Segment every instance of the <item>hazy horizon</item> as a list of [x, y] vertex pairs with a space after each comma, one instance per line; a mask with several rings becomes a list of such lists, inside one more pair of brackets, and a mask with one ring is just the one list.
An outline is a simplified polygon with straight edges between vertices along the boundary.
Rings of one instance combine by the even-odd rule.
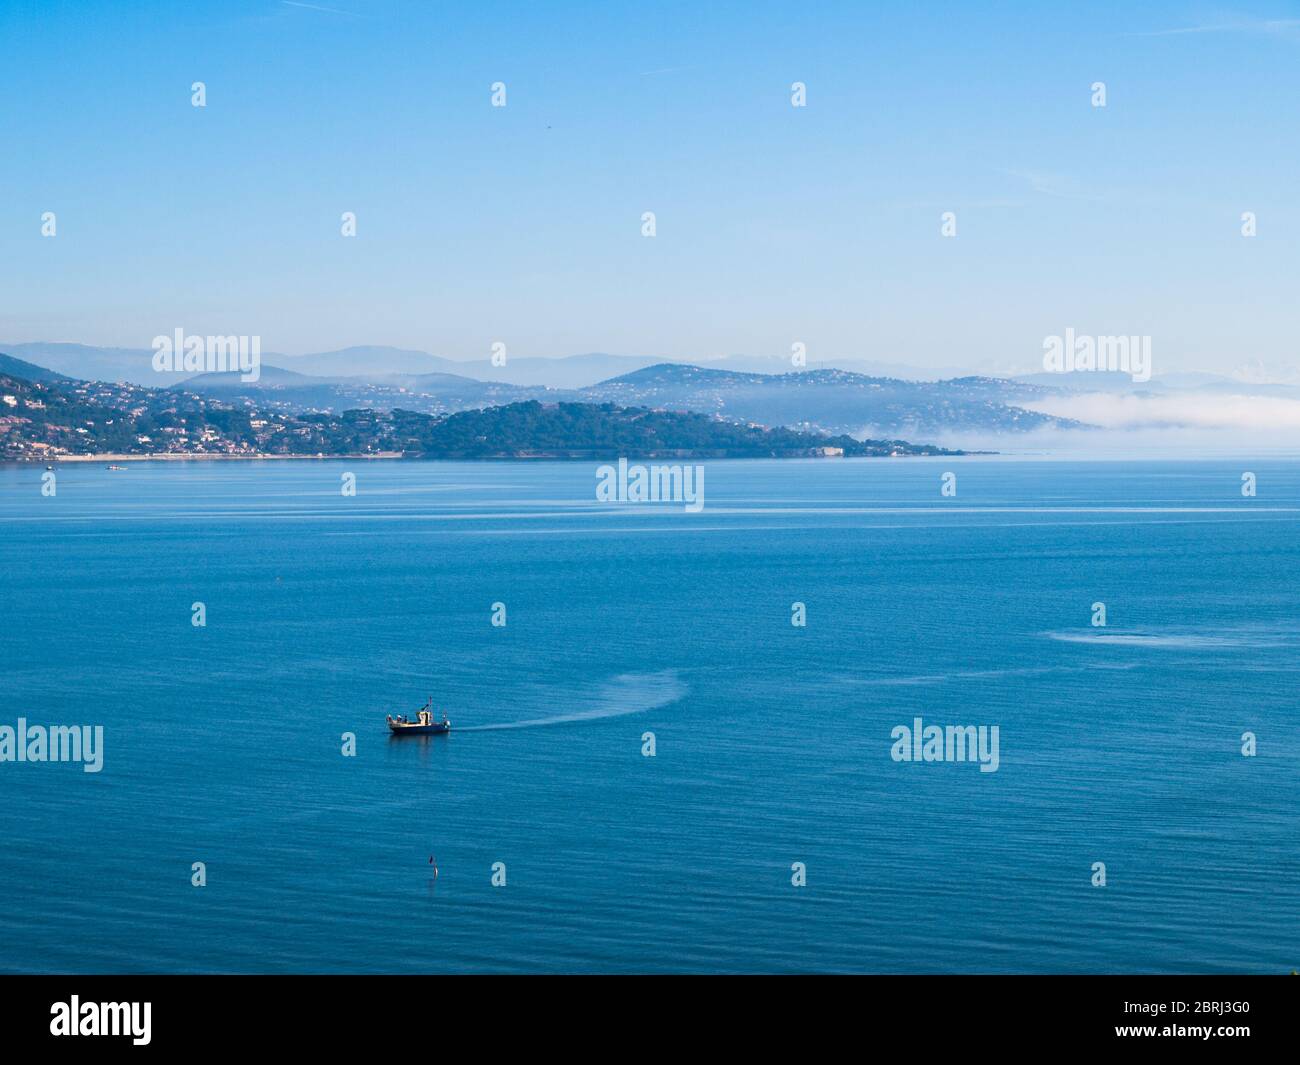
[[[816, 20], [784, 5], [671, 6], [661, 15], [617, 5], [596, 11], [566, 4], [501, 13], [388, 2], [318, 6], [244, 0], [217, 9], [100, 4], [0, 12], [0, 28], [14, 45], [0, 79], [0, 117], [26, 159], [5, 176], [0, 215], [10, 253], [0, 265], [0, 334], [138, 349], [170, 330], [261, 336], [265, 351], [308, 353], [372, 344], [427, 351], [455, 360], [484, 359], [499, 342], [515, 357], [647, 352], [668, 360], [715, 360], [737, 352], [782, 358], [801, 342], [810, 363], [848, 360], [987, 373], [1029, 373], [1041, 362], [1043, 337], [1064, 331], [1151, 336], [1156, 373], [1200, 372], [1280, 378], [1295, 361], [1288, 264], [1300, 221], [1291, 195], [1300, 155], [1295, 139], [1300, 23], [1272, 5], [1225, 17], [1188, 4], [1102, 5], [1083, 11], [872, 10], [830, 3]], [[341, 236], [342, 213], [355, 214], [356, 237]], [[1243, 212], [1255, 214], [1258, 235], [1242, 237]], [[941, 236], [944, 212], [954, 213], [955, 237]], [[642, 236], [644, 212], [655, 212], [655, 236]], [[46, 211], [57, 218], [56, 236], [41, 235]], [[191, 106], [194, 83], [204, 83], [204, 107]]]
[[[555, 354], [511, 353], [508, 362], [544, 362], [559, 363], [572, 360], [601, 359], [723, 367], [728, 363], [737, 363], [737, 372], [777, 373], [859, 366], [896, 371], [893, 376], [924, 381], [969, 376], [1026, 377], [1041, 376], [1050, 381], [1041, 364], [1030, 364], [1014, 369], [984, 364], [959, 363], [931, 366], [912, 366], [886, 358], [826, 355], [795, 367], [786, 356], [737, 351], [722, 354], [670, 356], [636, 351], [592, 350]], [[263, 351], [263, 359], [284, 369], [294, 369], [291, 363], [316, 356], [380, 352], [428, 357], [433, 360], [476, 366], [491, 363], [491, 352], [478, 355], [450, 355], [424, 348], [409, 348], [391, 344], [363, 343], [310, 351]], [[1300, 380], [1300, 367], [1236, 366], [1231, 372], [1206, 370], [1155, 369], [1151, 378], [1180, 379], [1215, 378], [1247, 385], [1293, 384]], [[0, 354], [28, 351], [34, 348], [73, 349], [151, 356], [153, 351], [146, 345], [98, 345], [75, 340], [32, 339], [0, 342]], [[761, 364], [764, 369], [751, 369], [748, 364]]]

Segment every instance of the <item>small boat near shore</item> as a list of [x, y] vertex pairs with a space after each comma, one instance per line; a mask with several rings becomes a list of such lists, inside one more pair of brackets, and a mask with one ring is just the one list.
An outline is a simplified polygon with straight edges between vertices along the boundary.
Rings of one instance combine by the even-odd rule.
[[395, 735], [419, 735], [445, 733], [450, 732], [451, 724], [444, 711], [440, 720], [435, 720], [431, 696], [423, 709], [417, 711], [414, 721], [403, 715], [388, 715], [386, 719], [390, 731]]

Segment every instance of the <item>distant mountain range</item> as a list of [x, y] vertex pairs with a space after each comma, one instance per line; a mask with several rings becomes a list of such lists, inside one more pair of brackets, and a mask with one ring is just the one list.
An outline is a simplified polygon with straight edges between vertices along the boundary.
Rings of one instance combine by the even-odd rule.
[[258, 382], [243, 382], [237, 374], [158, 374], [152, 369], [152, 352], [53, 344], [23, 344], [8, 353], [35, 373], [161, 386], [284, 414], [403, 409], [437, 415], [531, 401], [619, 404], [717, 415], [735, 421], [839, 435], [900, 437], [981, 445], [1001, 437], [1104, 428], [1268, 429], [1300, 433], [1300, 388], [1281, 384], [1248, 384], [1218, 375], [1198, 373], [1158, 376], [1142, 384], [1116, 373], [1033, 374], [1014, 378], [967, 376], [931, 381], [838, 368], [790, 369], [781, 359], [726, 359], [727, 368], [596, 353], [561, 359], [509, 359], [505, 368], [492, 366], [489, 361], [459, 362], [411, 350], [371, 347], [293, 357], [264, 354]]
[[[438, 373], [457, 375], [476, 380], [527, 387], [578, 388], [665, 361], [659, 357], [614, 355], [595, 353], [558, 358], [508, 357], [504, 366], [495, 366], [490, 359], [459, 361], [419, 351], [381, 346], [358, 346], [340, 350], [296, 356], [263, 351], [263, 363], [313, 377], [361, 379], [373, 383], [385, 383], [395, 376], [419, 376]], [[152, 367], [153, 352], [148, 349], [107, 348], [68, 343], [33, 342], [0, 344], [0, 351], [76, 378], [156, 386], [186, 379], [193, 374], [177, 373], [164, 380]], [[735, 369], [777, 371], [788, 367], [788, 359], [739, 358]]]
[[389, 382], [395, 376], [407, 377], [443, 374], [465, 377], [479, 381], [524, 387], [579, 388], [610, 377], [664, 361], [660, 358], [610, 355], [597, 353], [576, 355], [560, 358], [508, 357], [503, 366], [495, 366], [489, 358], [474, 360], [454, 360], [422, 352], [384, 347], [353, 347], [337, 351], [297, 356], [278, 356], [270, 361], [289, 369], [312, 376], [361, 378], [376, 383]]
[[[267, 361], [311, 376], [358, 377], [381, 383], [389, 375], [426, 375], [437, 372], [469, 377], [480, 381], [558, 389], [578, 389], [659, 364], [687, 365], [746, 373], [781, 374], [792, 370], [789, 356], [730, 356], [723, 358], [682, 360], [661, 357], [588, 353], [556, 358], [509, 356], [501, 367], [488, 360], [452, 360], [423, 352], [383, 347], [353, 347], [338, 351], [298, 356], [278, 356]], [[841, 367], [859, 372], [895, 376], [916, 376], [915, 372], [900, 364], [862, 362], [846, 360]]]
[[[356, 346], [338, 350], [297, 356], [264, 351], [263, 362], [312, 377], [359, 378], [378, 383], [394, 375], [453, 374], [479, 380], [528, 387], [576, 389], [665, 362], [752, 373], [783, 373], [792, 370], [790, 357], [735, 355], [719, 358], [681, 360], [654, 356], [590, 353], [554, 358], [509, 355], [503, 366], [494, 365], [490, 359], [454, 360], [422, 351], [385, 346]], [[0, 344], [0, 350], [75, 378], [156, 386], [193, 376], [179, 373], [164, 383], [152, 367], [153, 352], [148, 349], [107, 348], [71, 343], [28, 342]], [[959, 370], [923, 372], [896, 363], [830, 359], [822, 362], [814, 359], [811, 368], [834, 366], [872, 375], [926, 380], [959, 375]]]
[[532, 399], [556, 400], [576, 397], [576, 392], [481, 381], [449, 373], [404, 374], [392, 373], [372, 378], [314, 376], [264, 364], [257, 382], [243, 382], [239, 373], [212, 373], [196, 375], [170, 387], [174, 390], [228, 398], [241, 398], [275, 409], [290, 411], [334, 411], [355, 408], [385, 409], [404, 408], [430, 413], [442, 413], [495, 406]]
[[1013, 405], [1020, 400], [1040, 398], [1051, 390], [990, 378], [963, 378], [939, 382], [919, 382], [873, 377], [837, 369], [811, 370], [776, 375], [736, 373], [688, 366], [662, 365], [640, 370], [582, 390], [585, 399], [698, 411], [765, 424], [837, 433], [906, 432], [928, 437], [950, 432], [1020, 433], [1047, 428], [1087, 428], [1081, 422], [1044, 415]]
[[[436, 416], [406, 409], [350, 409], [334, 412], [287, 412], [256, 405], [217, 386], [207, 393], [73, 379], [0, 353], [0, 458], [34, 460], [111, 455], [188, 457], [349, 456], [450, 458], [783, 457], [827, 455], [886, 456], [959, 454], [941, 448], [895, 440], [870, 440], [748, 425], [697, 413], [624, 407], [611, 403], [541, 403], [532, 399]], [[267, 375], [266, 396], [286, 383], [293, 388], [299, 375], [280, 371]]]
[[258, 383], [243, 383], [235, 373], [201, 375], [172, 387], [200, 394], [238, 396], [283, 410], [310, 409], [333, 411], [357, 407], [380, 409], [404, 408], [439, 413], [531, 400], [604, 403], [703, 413], [755, 424], [845, 435], [899, 434], [924, 437], [950, 432], [1017, 433], [1043, 429], [1085, 428], [1082, 422], [1036, 413], [1013, 404], [1052, 395], [1052, 389], [989, 378], [968, 378], [934, 383], [870, 377], [842, 370], [812, 370], [780, 374], [744, 373], [665, 363], [651, 366], [580, 389], [547, 389], [477, 381], [452, 374], [388, 375], [380, 381], [306, 376], [266, 366]]
[[[593, 353], [547, 358], [510, 354], [503, 366], [495, 366], [490, 359], [455, 360], [420, 350], [370, 345], [302, 355], [263, 351], [262, 363], [314, 377], [357, 378], [380, 384], [393, 375], [418, 376], [441, 372], [485, 382], [560, 389], [579, 389], [665, 363], [741, 373], [788, 374], [794, 369], [788, 355], [671, 358], [660, 356]], [[1022, 375], [984, 370], [976, 376], [1024, 381], [1049, 387], [1082, 390], [1106, 389], [1110, 377], [1116, 389], [1139, 391], [1211, 387], [1238, 394], [1290, 387], [1300, 391], [1300, 366], [1282, 363], [1269, 368], [1258, 362], [1244, 362], [1218, 373], [1193, 372], [1160, 374], [1146, 384], [1135, 386], [1127, 375], [1092, 373], [1061, 375], [1041, 373]], [[78, 379], [130, 382], [152, 387], [181, 380], [193, 374], [178, 373], [164, 382], [152, 368], [152, 350], [44, 342], [0, 343], [1, 352]], [[809, 356], [807, 370], [837, 369], [865, 376], [925, 383], [973, 376], [970, 365], [920, 368], [896, 362], [850, 358]]]

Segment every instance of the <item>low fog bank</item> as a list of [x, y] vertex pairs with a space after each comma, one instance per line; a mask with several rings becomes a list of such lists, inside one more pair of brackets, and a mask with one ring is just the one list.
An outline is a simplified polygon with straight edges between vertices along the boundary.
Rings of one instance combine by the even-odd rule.
[[901, 436], [908, 440], [970, 450], [993, 450], [1005, 454], [1108, 459], [1195, 458], [1259, 455], [1300, 456], [1300, 398], [1246, 393], [1197, 393], [1095, 392], [1053, 396], [1018, 404], [1024, 408], [1055, 417], [1073, 419], [1098, 428], [1085, 430], [1046, 429], [1025, 433], [999, 433], [984, 431], [927, 432], [920, 428], [883, 434], [877, 427], [864, 427], [861, 436]]
[[1300, 441], [1300, 399], [1282, 396], [1238, 394], [1206, 394], [1087, 393], [1071, 396], [1055, 396], [1020, 404], [1027, 409], [1058, 417], [1070, 418], [1108, 429], [1134, 430], [1161, 429], [1201, 430], [1281, 434], [1288, 439]]

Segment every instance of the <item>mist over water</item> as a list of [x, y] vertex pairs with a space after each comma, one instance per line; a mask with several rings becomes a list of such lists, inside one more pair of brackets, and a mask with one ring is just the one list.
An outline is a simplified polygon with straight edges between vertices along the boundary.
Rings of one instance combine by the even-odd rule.
[[[104, 725], [104, 768], [0, 763], [0, 969], [23, 971], [413, 972], [612, 971], [1290, 971], [1300, 954], [1295, 652], [1300, 632], [1300, 471], [1293, 461], [1079, 462], [997, 459], [709, 462], [705, 510], [595, 504], [593, 463], [192, 463], [60, 468], [57, 498], [42, 498], [36, 467], [0, 467], [0, 721]], [[999, 769], [891, 761], [891, 728], [923, 723], [1000, 727]], [[428, 696], [454, 723], [450, 735], [390, 739], [383, 717], [419, 708]], [[1242, 470], [1258, 475], [1258, 497], [1240, 496]], [[357, 497], [339, 496], [343, 471], [357, 473]], [[957, 497], [939, 497], [943, 472], [957, 473]], [[790, 886], [794, 861], [807, 863], [808, 887]], [[207, 863], [208, 886], [190, 886], [194, 861]], [[1108, 887], [1090, 886], [1095, 861], [1107, 863]], [[207, 627], [190, 625], [193, 602], [206, 604]], [[1090, 625], [1093, 603], [1106, 603], [1107, 627]], [[1240, 754], [1245, 731], [1258, 736], [1258, 756]], [[494, 862], [507, 866], [507, 887], [490, 885]], [[791, 626], [793, 603], [806, 605], [807, 627]], [[506, 604], [507, 625], [490, 624], [495, 602]], [[350, 731], [357, 757], [339, 753]]]

